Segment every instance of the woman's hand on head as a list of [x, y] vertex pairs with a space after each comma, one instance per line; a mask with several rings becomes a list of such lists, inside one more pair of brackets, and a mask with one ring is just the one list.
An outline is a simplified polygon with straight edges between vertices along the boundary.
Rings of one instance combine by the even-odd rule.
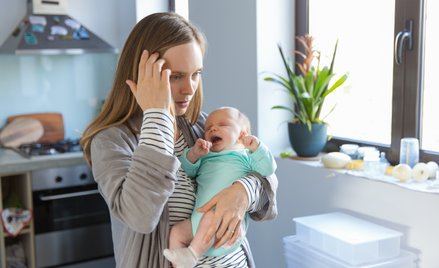
[[248, 208], [248, 198], [247, 193], [244, 187], [241, 183], [237, 182], [228, 187], [217, 194], [208, 202], [198, 209], [198, 212], [206, 212], [213, 209], [214, 211], [214, 215], [212, 223], [204, 237], [204, 241], [208, 242], [215, 237], [215, 242], [214, 247], [216, 248], [220, 247], [226, 243], [230, 245], [234, 244], [241, 235], [241, 230], [240, 226], [245, 219], [245, 215]]
[[137, 83], [131, 80], [126, 80], [126, 82], [135, 97], [137, 102], [143, 111], [150, 108], [158, 108], [165, 109], [171, 112], [173, 104], [169, 76], [170, 78], [171, 70], [167, 69], [163, 69], [166, 60], [159, 58], [159, 53], [150, 54], [147, 50], [144, 50], [141, 56], [138, 68], [138, 76]]

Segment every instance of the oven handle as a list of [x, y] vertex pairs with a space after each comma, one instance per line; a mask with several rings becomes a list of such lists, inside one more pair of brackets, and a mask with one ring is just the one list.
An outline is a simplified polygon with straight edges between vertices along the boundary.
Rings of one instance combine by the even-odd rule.
[[63, 194], [54, 195], [50, 195], [44, 196], [46, 195], [40, 195], [40, 200], [43, 201], [47, 201], [63, 199], [68, 198], [84, 196], [91, 195], [99, 193], [99, 190], [95, 189], [94, 190], [90, 190], [78, 192], [69, 193]]

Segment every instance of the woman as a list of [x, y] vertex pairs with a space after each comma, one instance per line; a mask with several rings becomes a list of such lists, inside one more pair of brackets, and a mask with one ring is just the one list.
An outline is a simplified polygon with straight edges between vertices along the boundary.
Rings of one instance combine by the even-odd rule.
[[[195, 202], [196, 182], [182, 171], [177, 157], [199, 137], [203, 137], [205, 114], [201, 113], [202, 95], [201, 70], [206, 45], [202, 33], [183, 18], [175, 13], [157, 13], [146, 17], [134, 27], [125, 44], [120, 57], [111, 91], [101, 112], [86, 130], [81, 140], [86, 158], [91, 166], [100, 191], [110, 210], [115, 257], [117, 267], [171, 267], [161, 252], [168, 247], [169, 230], [172, 225], [190, 216]], [[241, 179], [221, 192], [200, 208], [200, 212], [206, 212], [215, 207], [212, 223], [205, 237], [206, 241], [216, 236], [216, 247], [233, 242], [239, 237], [239, 226], [247, 211], [256, 220], [272, 219], [277, 214], [275, 196], [277, 181], [276, 177], [263, 178], [256, 173]], [[220, 257], [207, 257], [199, 260], [198, 265], [221, 267], [255, 267], [247, 241], [243, 241], [243, 246], [231, 254]]]

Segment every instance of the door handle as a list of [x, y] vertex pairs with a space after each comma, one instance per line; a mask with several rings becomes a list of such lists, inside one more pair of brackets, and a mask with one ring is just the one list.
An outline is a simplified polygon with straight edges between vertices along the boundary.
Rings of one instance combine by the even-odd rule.
[[396, 64], [400, 65], [402, 62], [403, 53], [404, 49], [412, 50], [413, 48], [413, 27], [414, 21], [411, 19], [406, 21], [405, 29], [397, 34], [395, 39], [394, 50], [394, 55]]
[[47, 201], [63, 199], [68, 198], [84, 196], [91, 195], [99, 193], [100, 192], [96, 189], [97, 190], [92, 190], [77, 192], [68, 193], [64, 194], [50, 195], [40, 195], [40, 200], [43, 201]]

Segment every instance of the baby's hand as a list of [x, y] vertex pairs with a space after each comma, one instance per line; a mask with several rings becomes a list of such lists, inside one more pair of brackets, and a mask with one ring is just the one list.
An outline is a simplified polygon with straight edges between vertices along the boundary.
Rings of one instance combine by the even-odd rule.
[[252, 153], [256, 151], [259, 146], [259, 141], [257, 137], [252, 135], [247, 136], [243, 137], [242, 141], [245, 148], [249, 149]]
[[199, 138], [198, 138], [196, 142], [192, 148], [190, 150], [187, 155], [188, 160], [193, 163], [195, 163], [200, 157], [205, 155], [209, 152], [212, 145], [212, 143], [203, 139]]

